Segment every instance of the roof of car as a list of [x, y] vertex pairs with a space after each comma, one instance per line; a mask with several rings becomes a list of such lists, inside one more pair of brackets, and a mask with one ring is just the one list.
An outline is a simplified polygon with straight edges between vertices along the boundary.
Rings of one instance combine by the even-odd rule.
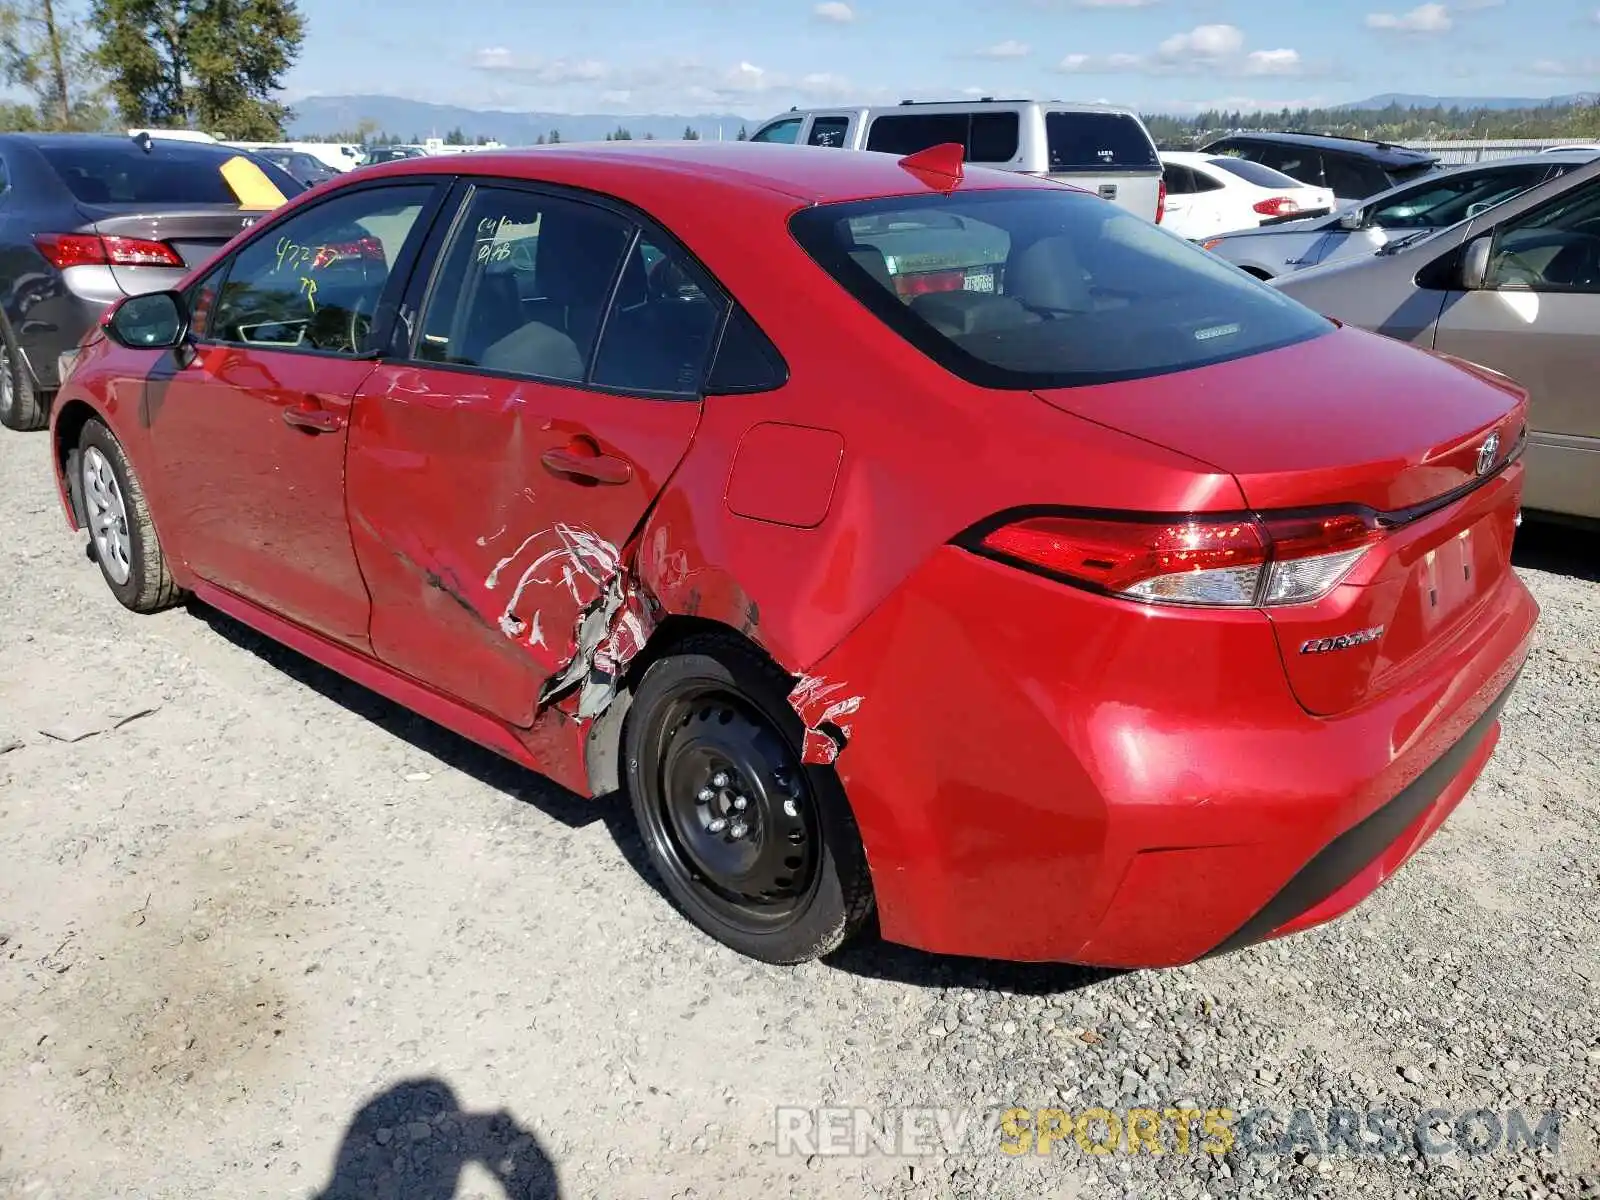
[[[0, 139], [14, 143], [24, 143], [43, 149], [83, 148], [88, 149], [137, 149], [140, 144], [128, 136], [75, 133], [53, 133], [7, 132], [0, 135]], [[233, 155], [250, 152], [216, 143], [156, 136], [149, 140], [153, 152], [174, 148], [189, 152], [208, 152]]]
[[[636, 140], [616, 142], [562, 143], [519, 150], [480, 151], [469, 155], [432, 156], [379, 163], [363, 170], [363, 178], [398, 177], [420, 174], [495, 175], [614, 190], [631, 183], [645, 187], [652, 181], [682, 192], [705, 189], [774, 193], [805, 203], [826, 203], [931, 190], [931, 185], [900, 165], [899, 157], [887, 153], [770, 143]], [[1060, 184], [1011, 172], [967, 167], [960, 188], [1005, 187], [1060, 188]]]
[[1242, 132], [1213, 139], [1212, 145], [1234, 140], [1245, 140], [1306, 146], [1348, 153], [1370, 158], [1384, 165], [1409, 166], [1438, 159], [1435, 155], [1394, 144], [1328, 135], [1291, 132]]

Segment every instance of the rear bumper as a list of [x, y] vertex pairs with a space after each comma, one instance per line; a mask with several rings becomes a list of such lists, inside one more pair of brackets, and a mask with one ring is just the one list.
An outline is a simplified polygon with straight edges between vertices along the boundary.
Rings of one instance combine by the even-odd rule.
[[1513, 572], [1490, 594], [1482, 618], [1418, 679], [1364, 707], [1331, 719], [1309, 715], [1290, 693], [1269, 621], [1256, 611], [1222, 614], [1144, 608], [1076, 591], [946, 547], [814, 671], [863, 697], [838, 765], [867, 845], [885, 938], [938, 952], [1032, 961], [1070, 961], [1117, 967], [1166, 967], [1315, 925], [1347, 911], [1381, 884], [1435, 831], [1481, 773], [1498, 736], [1497, 714], [1528, 651], [1538, 607]]

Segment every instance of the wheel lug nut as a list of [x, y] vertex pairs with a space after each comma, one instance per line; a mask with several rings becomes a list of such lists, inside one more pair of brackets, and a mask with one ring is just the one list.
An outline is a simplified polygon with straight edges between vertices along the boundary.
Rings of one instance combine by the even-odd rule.
[[729, 782], [729, 776], [724, 772], [718, 771], [712, 778], [711, 783], [714, 788], [723, 788], [727, 786]]
[[734, 839], [739, 839], [744, 837], [748, 831], [747, 825], [743, 821], [739, 821], [733, 824], [729, 832]]
[[702, 788], [698, 793], [697, 799], [702, 803], [708, 803], [714, 798], [715, 794], [713, 790], [709, 788]]
[[736, 811], [743, 812], [748, 806], [748, 800], [743, 796], [736, 796], [733, 801], [733, 807]]
[[709, 831], [714, 834], [723, 832], [727, 828], [728, 822], [723, 818], [717, 818], [710, 821], [707, 827]]
[[783, 807], [786, 815], [792, 818], [797, 817], [798, 813], [796, 803], [791, 799], [786, 799], [783, 803]]

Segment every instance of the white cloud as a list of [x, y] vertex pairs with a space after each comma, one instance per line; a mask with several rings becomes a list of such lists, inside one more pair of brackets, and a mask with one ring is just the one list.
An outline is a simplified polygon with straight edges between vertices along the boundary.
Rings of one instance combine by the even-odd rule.
[[884, 88], [864, 88], [830, 72], [787, 73], [769, 70], [748, 60], [720, 66], [694, 57], [659, 59], [643, 65], [623, 65], [594, 61], [521, 57], [504, 47], [493, 47], [478, 51], [472, 58], [472, 65], [495, 81], [528, 89], [579, 89], [585, 103], [597, 102], [608, 107], [627, 103], [637, 110], [671, 111], [684, 104], [747, 106], [755, 112], [794, 103], [831, 104], [855, 101], [866, 103], [885, 99]]
[[1411, 33], [1440, 33], [1449, 31], [1454, 24], [1447, 6], [1441, 3], [1425, 3], [1403, 14], [1381, 12], [1367, 14], [1366, 25], [1371, 29]]
[[1101, 56], [1073, 53], [1060, 60], [1055, 69], [1067, 74], [1113, 74], [1136, 73], [1156, 75], [1206, 74], [1216, 76], [1296, 76], [1315, 72], [1295, 48], [1281, 48], [1247, 51], [1244, 32], [1230, 24], [1206, 24], [1164, 39], [1151, 54], [1115, 53]]
[[1533, 74], [1549, 78], [1566, 79], [1591, 79], [1600, 74], [1600, 58], [1587, 58], [1572, 60], [1543, 59], [1534, 62], [1530, 68]]
[[855, 20], [856, 15], [850, 5], [839, 0], [826, 0], [826, 2], [818, 3], [813, 10], [813, 15], [818, 19], [832, 23], [847, 24]]
[[1008, 39], [981, 49], [975, 52], [977, 57], [998, 60], [1024, 58], [1032, 52], [1029, 44], [1012, 39]]

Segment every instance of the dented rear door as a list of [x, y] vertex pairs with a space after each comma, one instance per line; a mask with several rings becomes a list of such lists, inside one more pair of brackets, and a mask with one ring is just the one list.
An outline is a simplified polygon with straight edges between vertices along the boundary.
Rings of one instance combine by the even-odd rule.
[[647, 635], [626, 559], [628, 541], [688, 448], [699, 420], [702, 369], [721, 319], [719, 302], [660, 235], [644, 234], [626, 214], [521, 186], [497, 185], [466, 189], [429, 296], [420, 297], [408, 359], [382, 363], [357, 394], [348, 463], [348, 496], [354, 544], [373, 600], [371, 645], [386, 663], [504, 721], [529, 726], [543, 698], [583, 690], [598, 659], [627, 659]]

